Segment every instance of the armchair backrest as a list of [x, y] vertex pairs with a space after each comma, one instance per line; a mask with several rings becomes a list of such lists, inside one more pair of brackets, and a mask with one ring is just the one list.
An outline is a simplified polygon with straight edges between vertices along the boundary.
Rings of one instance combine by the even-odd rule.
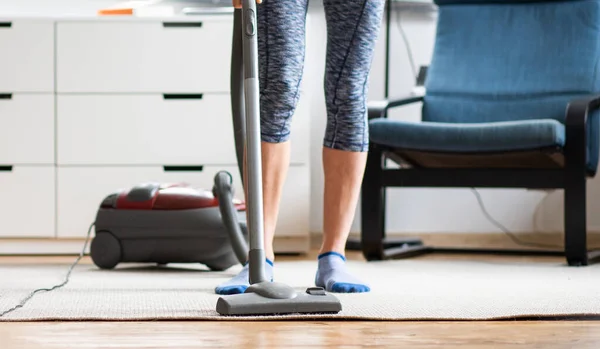
[[435, 47], [426, 82], [427, 93], [423, 107], [423, 121], [467, 123], [551, 118], [563, 122], [567, 103], [575, 98], [600, 92], [600, 0], [522, 0], [436, 0], [439, 10]]

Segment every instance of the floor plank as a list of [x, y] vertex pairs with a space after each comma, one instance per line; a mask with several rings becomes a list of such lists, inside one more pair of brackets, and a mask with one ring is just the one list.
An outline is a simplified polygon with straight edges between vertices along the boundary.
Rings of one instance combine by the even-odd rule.
[[470, 322], [429, 322], [425, 323], [411, 322], [250, 322], [223, 323], [213, 322], [131, 322], [125, 323], [97, 322], [93, 323], [65, 322], [50, 323], [9, 323], [0, 325], [0, 336], [3, 349], [97, 348], [175, 348], [179, 349], [222, 348], [405, 348], [417, 349], [446, 348], [484, 349], [491, 348], [597, 349], [600, 343], [600, 322], [492, 322], [488, 323]]

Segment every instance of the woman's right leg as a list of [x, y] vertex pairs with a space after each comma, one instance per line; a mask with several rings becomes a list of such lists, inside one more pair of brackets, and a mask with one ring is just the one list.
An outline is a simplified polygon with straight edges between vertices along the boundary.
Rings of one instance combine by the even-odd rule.
[[[300, 84], [302, 80], [305, 50], [305, 28], [308, 0], [263, 0], [262, 4], [257, 5], [260, 95], [260, 102], [262, 150], [263, 198], [265, 245], [267, 276], [272, 278], [272, 267], [274, 258], [273, 243], [281, 195], [288, 170], [290, 153], [290, 125], [299, 97]], [[219, 294], [230, 294], [243, 293], [249, 285], [247, 265], [240, 273], [230, 280], [218, 286], [215, 291]]]

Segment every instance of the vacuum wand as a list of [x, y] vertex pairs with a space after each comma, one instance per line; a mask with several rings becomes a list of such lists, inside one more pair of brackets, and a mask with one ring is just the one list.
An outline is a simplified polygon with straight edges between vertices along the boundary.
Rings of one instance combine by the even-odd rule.
[[250, 284], [267, 281], [264, 264], [265, 263], [263, 211], [262, 164], [260, 134], [259, 81], [258, 74], [258, 53], [256, 13], [256, 4], [254, 0], [244, 0], [242, 6], [243, 57], [244, 63], [244, 84], [246, 119], [246, 146], [247, 158], [246, 167], [247, 175], [245, 179], [247, 194], [247, 205], [249, 240], [249, 266]]
[[[216, 311], [222, 315], [250, 315], [304, 313], [322, 313], [334, 314], [341, 311], [341, 305], [338, 299], [319, 287], [308, 288], [305, 292], [297, 292], [289, 285], [268, 280], [266, 276], [264, 243], [262, 170], [259, 93], [257, 28], [257, 6], [254, 0], [242, 0], [242, 8], [234, 11], [234, 25], [231, 78], [232, 94], [232, 106], [238, 159], [243, 158], [241, 148], [243, 143], [246, 153], [246, 162], [244, 179], [247, 201], [246, 207], [249, 239], [249, 286], [244, 293], [221, 296], [217, 302]], [[245, 140], [241, 142], [243, 126], [245, 124]], [[242, 121], [243, 116], [242, 105], [247, 119]], [[231, 214], [225, 214], [226, 220], [234, 216]], [[243, 72], [243, 88], [240, 86]], [[226, 213], [232, 210], [221, 210]], [[240, 102], [243, 95], [244, 103]], [[241, 46], [243, 52], [239, 53]], [[231, 234], [235, 237], [239, 234]]]

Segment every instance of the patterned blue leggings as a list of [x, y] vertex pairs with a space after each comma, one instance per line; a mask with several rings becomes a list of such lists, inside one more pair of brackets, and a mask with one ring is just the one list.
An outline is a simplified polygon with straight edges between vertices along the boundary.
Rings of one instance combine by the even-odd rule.
[[[327, 124], [324, 140], [324, 147], [349, 151], [367, 151], [369, 142], [366, 103], [368, 81], [374, 49], [378, 37], [385, 0], [323, 0], [327, 24], [327, 45], [324, 88], [327, 112]], [[261, 93], [261, 137], [264, 142], [277, 143], [287, 141], [290, 135], [290, 123], [300, 97], [299, 90], [303, 73], [305, 53], [305, 34], [306, 14], [309, 0], [264, 0], [258, 7], [258, 23], [259, 77]]]

